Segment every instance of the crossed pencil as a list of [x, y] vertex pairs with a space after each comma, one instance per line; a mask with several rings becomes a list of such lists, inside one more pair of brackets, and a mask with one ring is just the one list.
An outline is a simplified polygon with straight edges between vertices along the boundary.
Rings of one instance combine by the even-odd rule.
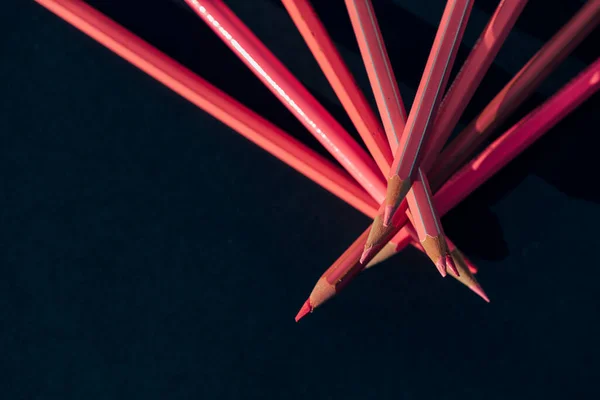
[[408, 245], [413, 245], [429, 257], [442, 276], [451, 275], [488, 302], [488, 297], [474, 275], [478, 270], [444, 233], [440, 218], [532, 144], [600, 88], [600, 57], [544, 103], [532, 111], [482, 150], [481, 145], [493, 137], [499, 127], [600, 22], [600, 0], [588, 0], [571, 20], [548, 41], [465, 129], [446, 145], [451, 133], [525, 6], [526, 0], [501, 1], [458, 74], [447, 90], [450, 72], [473, 4], [473, 0], [448, 0], [413, 104], [407, 115], [371, 0], [346, 0], [346, 5], [380, 115], [374, 113], [308, 0], [281, 0], [357, 130], [368, 151], [361, 147], [293, 75], [221, 0], [184, 0], [198, 15], [323, 145], [339, 163], [339, 167], [121, 26], [80, 0], [35, 0], [42, 5], [259, 146], [371, 218], [373, 222], [320, 278], [296, 317], [297, 321], [334, 296], [363, 270], [396, 254]]

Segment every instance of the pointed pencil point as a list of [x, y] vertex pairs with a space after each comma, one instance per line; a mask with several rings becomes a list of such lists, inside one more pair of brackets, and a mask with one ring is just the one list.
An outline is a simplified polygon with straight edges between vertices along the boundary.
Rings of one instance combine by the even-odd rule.
[[453, 258], [449, 255], [448, 255], [445, 257], [446, 261], [446, 266], [452, 270], [456, 275], [457, 277], [461, 275], [460, 274], [454, 262]]
[[479, 284], [476, 282], [469, 286], [469, 288], [483, 299], [488, 303], [490, 303], [490, 301], [487, 295]]
[[445, 259], [442, 255], [435, 264], [442, 277], [444, 277], [447, 275]]
[[360, 263], [364, 265], [366, 260], [371, 254], [373, 250], [373, 246], [365, 246], [360, 258]]
[[384, 209], [383, 222], [383, 224], [386, 228], [387, 227], [390, 225], [392, 217], [393, 217], [394, 209], [394, 207], [392, 206], [386, 205]]
[[310, 299], [307, 299], [299, 311], [295, 318], [296, 323], [297, 322], [309, 313], [312, 312], [312, 307], [310, 303]]

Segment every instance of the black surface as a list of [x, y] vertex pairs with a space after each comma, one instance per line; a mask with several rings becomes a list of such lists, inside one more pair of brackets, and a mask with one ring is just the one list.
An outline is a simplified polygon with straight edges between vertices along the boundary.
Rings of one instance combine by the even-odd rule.
[[[598, 97], [591, 99], [512, 164], [443, 219], [448, 233], [480, 268], [479, 279], [493, 301], [488, 305], [455, 282], [441, 279], [420, 253], [409, 250], [361, 277], [340, 296], [298, 325], [292, 319], [320, 274], [369, 223], [366, 218], [37, 5], [21, 1], [5, 6], [0, 38], [2, 99], [0, 105], [0, 314], [0, 391], [5, 399], [211, 399], [284, 398], [469, 399], [596, 398], [599, 355], [597, 226], [600, 222], [597, 168]], [[194, 16], [170, 2], [97, 1], [91, 2], [203, 76], [308, 143], [315, 144], [290, 115]], [[410, 72], [402, 84], [415, 90], [431, 39], [416, 34], [405, 44], [419, 53], [403, 60]], [[251, 26], [269, 22], [281, 9], [271, 2], [254, 0], [257, 8], [232, 0], [229, 4]], [[495, 66], [476, 96], [483, 106], [514, 72]], [[398, 26], [431, 36], [436, 29], [401, 9], [401, 0], [395, 0]], [[560, 26], [577, 8], [548, 2], [549, 24]], [[582, 64], [597, 58], [595, 33], [574, 56]], [[329, 87], [315, 94], [349, 127], [339, 105], [331, 101]], [[268, 41], [278, 55], [310, 57], [305, 46], [277, 47]], [[553, 31], [520, 23], [518, 28], [543, 41]], [[355, 54], [346, 20], [336, 40]], [[518, 112], [522, 115], [545, 98], [540, 92]], [[317, 8], [325, 15], [344, 15], [333, 1], [331, 9]], [[439, 16], [441, 1], [421, 1]], [[132, 5], [145, 3], [144, 15], [135, 15]], [[288, 238], [278, 233], [290, 225], [295, 227]], [[290, 27], [290, 43], [302, 43]], [[316, 63], [304, 73], [319, 76]], [[404, 43], [394, 42], [394, 59]], [[389, 1], [375, 2], [375, 7], [391, 7]], [[489, 1], [476, 5], [489, 13]], [[485, 234], [494, 238], [490, 244], [481, 241]], [[364, 70], [354, 71], [364, 84]], [[210, 48], [210, 61], [201, 50]], [[395, 28], [387, 21], [382, 29]]]

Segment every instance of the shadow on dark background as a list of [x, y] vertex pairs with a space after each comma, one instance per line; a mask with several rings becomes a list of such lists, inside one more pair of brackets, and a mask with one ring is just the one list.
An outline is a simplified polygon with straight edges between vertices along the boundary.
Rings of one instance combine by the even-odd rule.
[[[21, 2], [9, 8], [0, 45], [6, 61], [0, 65], [4, 97], [1, 101], [0, 261], [5, 275], [0, 282], [2, 371], [0, 387], [9, 399], [30, 398], [399, 398], [595, 398], [598, 351], [596, 230], [600, 215], [594, 177], [598, 98], [591, 99], [443, 219], [449, 235], [480, 267], [479, 278], [493, 301], [488, 306], [459, 285], [440, 279], [420, 254], [410, 249], [360, 278], [344, 294], [297, 326], [291, 319], [324, 268], [363, 230], [368, 220], [37, 5]], [[193, 14], [171, 2], [124, 2], [96, 0], [90, 2], [197, 73], [318, 150], [315, 141]], [[399, 3], [374, 1], [395, 67], [402, 64], [402, 84], [415, 91], [435, 26], [406, 12]], [[517, 29], [544, 41], [577, 10], [574, 2], [545, 2], [547, 17], [535, 21], [540, 5], [532, 1]], [[356, 56], [357, 50], [340, 1], [316, 6], [338, 45]], [[515, 72], [493, 66], [461, 122], [467, 124]], [[283, 10], [272, 1], [231, 1], [227, 3], [251, 26], [270, 22]], [[331, 100], [330, 88], [306, 81], [317, 98], [356, 136], [340, 105]], [[587, 64], [597, 57], [597, 31], [573, 55]], [[305, 46], [272, 47], [283, 58], [297, 52], [310, 57]], [[512, 122], [546, 98], [539, 92], [522, 106]], [[476, 7], [491, 14], [495, 2], [482, 0]], [[441, 16], [442, 2], [431, 0], [431, 12]], [[289, 22], [289, 42], [302, 43]], [[470, 48], [462, 46], [456, 64], [463, 62]], [[295, 229], [287, 236], [277, 233], [291, 226]], [[143, 18], [134, 11], [143, 3]]]

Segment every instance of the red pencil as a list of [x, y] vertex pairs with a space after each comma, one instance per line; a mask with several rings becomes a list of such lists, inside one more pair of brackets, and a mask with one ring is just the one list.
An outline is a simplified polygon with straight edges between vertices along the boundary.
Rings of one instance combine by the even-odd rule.
[[290, 72], [221, 0], [186, 0], [186, 2], [198, 15], [248, 67], [265, 85], [298, 119], [375, 200], [385, 197], [385, 183], [373, 160]]
[[308, 0], [281, 0], [284, 5], [340, 101], [384, 176], [389, 173], [389, 168], [393, 160], [393, 156], [380, 123], [373, 112], [362, 92], [359, 88], [316, 13]]
[[[482, 153], [458, 171], [434, 196], [435, 205], [439, 213], [443, 215], [455, 206], [533, 143], [600, 88], [600, 58], [599, 58], [551, 98], [524, 118], [495, 141]], [[346, 286], [363, 267], [359, 260], [361, 249], [364, 245], [369, 230], [367, 229], [346, 251], [319, 280], [297, 318], [302, 317], [322, 304]], [[388, 234], [392, 238], [402, 227], [396, 224], [394, 229]]]
[[532, 58], [488, 105], [476, 119], [472, 121], [442, 153], [435, 164], [431, 172], [431, 183], [433, 187], [440, 187], [452, 174], [455, 169], [461, 166], [467, 159], [494, 131], [514, 110], [528, 98], [548, 75], [555, 69], [600, 22], [600, 0], [593, 0], [587, 2], [576, 15], [537, 52]]

